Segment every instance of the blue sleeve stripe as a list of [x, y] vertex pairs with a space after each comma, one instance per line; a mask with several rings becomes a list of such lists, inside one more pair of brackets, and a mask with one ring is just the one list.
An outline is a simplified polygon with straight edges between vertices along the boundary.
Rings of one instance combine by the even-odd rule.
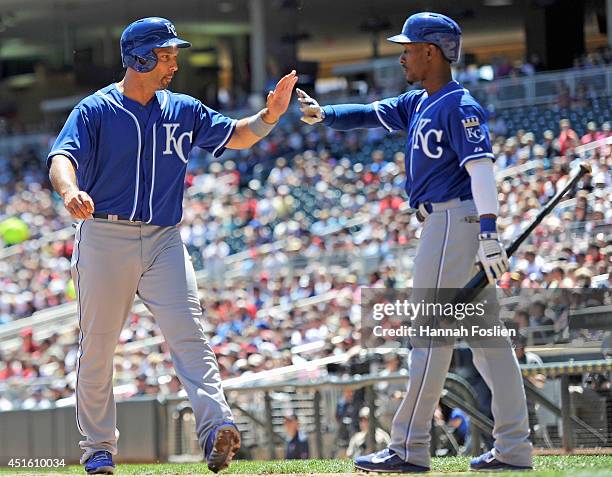
[[378, 108], [379, 104], [379, 101], [377, 101], [373, 103], [374, 110], [378, 119], [383, 126], [385, 128], [390, 132], [394, 131], [393, 130], [384, 120], [382, 117]]
[[488, 153], [484, 152], [486, 153], [479, 153], [467, 156], [468, 157], [463, 158], [461, 162], [460, 163], [460, 167], [461, 167], [468, 161], [473, 160], [479, 158], [488, 158], [495, 159], [495, 157], [493, 153]]
[[73, 154], [68, 151], [64, 150], [52, 150], [48, 155], [47, 162], [47, 166], [50, 166], [50, 160], [53, 156], [58, 155], [62, 155], [68, 157], [75, 165], [76, 169], [78, 169], [79, 165], [77, 160], [76, 159], [73, 155]]
[[229, 131], [228, 132], [226, 136], [220, 144], [214, 149], [212, 153], [214, 157], [217, 157], [223, 152], [222, 148], [223, 149], [233, 134], [235, 130], [237, 124], [237, 120], [233, 120]]

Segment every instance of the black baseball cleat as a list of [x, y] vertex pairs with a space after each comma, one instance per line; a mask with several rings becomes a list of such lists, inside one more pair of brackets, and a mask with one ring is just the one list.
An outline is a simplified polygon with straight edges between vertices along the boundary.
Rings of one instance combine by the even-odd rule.
[[484, 472], [514, 471], [529, 471], [534, 469], [530, 466], [521, 466], [509, 464], [499, 461], [495, 456], [495, 451], [492, 450], [470, 461], [470, 470]]
[[233, 422], [228, 421], [216, 426], [209, 434], [206, 441], [205, 450], [205, 457], [208, 467], [211, 471], [216, 473], [228, 467], [232, 459], [240, 447], [240, 435], [238, 430]]
[[358, 457], [353, 461], [356, 469], [368, 472], [391, 473], [420, 473], [429, 472], [430, 468], [409, 463], [402, 460], [392, 449], [386, 448], [382, 450], [371, 454]]

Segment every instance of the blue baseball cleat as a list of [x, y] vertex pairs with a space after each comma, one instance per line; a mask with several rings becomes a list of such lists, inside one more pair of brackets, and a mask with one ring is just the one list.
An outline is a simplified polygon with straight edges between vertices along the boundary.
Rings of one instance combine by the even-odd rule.
[[105, 474], [110, 475], [114, 474], [115, 467], [111, 453], [107, 451], [96, 451], [85, 463], [85, 471], [89, 474]]
[[519, 466], [505, 463], [498, 460], [495, 456], [494, 450], [492, 450], [470, 461], [470, 470], [487, 472], [506, 471], [524, 471], [533, 470], [533, 467], [529, 466]]
[[409, 463], [404, 461], [391, 449], [387, 448], [371, 454], [358, 457], [354, 460], [354, 464], [357, 469], [370, 472], [395, 473], [419, 473], [428, 472], [430, 468]]
[[207, 437], [204, 453], [209, 469], [216, 473], [228, 467], [231, 460], [240, 448], [240, 435], [236, 425], [232, 422], [228, 421], [219, 425], [212, 430]]

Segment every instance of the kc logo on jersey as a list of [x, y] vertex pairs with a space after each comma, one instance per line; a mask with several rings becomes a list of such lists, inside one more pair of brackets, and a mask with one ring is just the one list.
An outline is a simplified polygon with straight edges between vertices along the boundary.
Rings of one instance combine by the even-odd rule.
[[472, 143], [478, 143], [484, 139], [484, 134], [481, 128], [480, 123], [478, 117], [474, 116], [471, 116], [461, 120], [467, 140]]
[[426, 125], [431, 122], [431, 119], [425, 118], [419, 120], [414, 139], [414, 150], [422, 149], [426, 156], [432, 159], [437, 159], [441, 157], [443, 153], [443, 149], [439, 144], [436, 148], [435, 152], [432, 152], [429, 148], [429, 144], [430, 136], [433, 135], [437, 143], [438, 144], [441, 142], [443, 134], [443, 130], [429, 129], [424, 132], [423, 130]]
[[164, 123], [163, 126], [166, 131], [166, 146], [163, 152], [163, 155], [171, 155], [175, 152], [183, 162], [187, 163], [187, 159], [184, 157], [182, 144], [186, 136], [191, 144], [193, 132], [194, 131], [184, 132], [177, 137], [176, 139], [175, 134], [180, 124], [178, 123]]

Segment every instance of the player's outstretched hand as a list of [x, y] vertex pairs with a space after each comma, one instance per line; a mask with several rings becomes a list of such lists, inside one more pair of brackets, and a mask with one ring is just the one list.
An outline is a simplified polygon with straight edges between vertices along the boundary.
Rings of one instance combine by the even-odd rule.
[[75, 189], [74, 190], [70, 190], [64, 194], [63, 198], [65, 207], [74, 219], [86, 219], [91, 218], [94, 211], [94, 202], [86, 192]]
[[301, 89], [296, 88], [296, 92], [300, 103], [300, 109], [303, 115], [301, 118], [302, 121], [310, 125], [316, 124], [324, 119], [325, 115], [322, 108], [315, 99], [311, 97]]
[[286, 111], [290, 102], [293, 89], [298, 79], [295, 69], [291, 71], [291, 72], [280, 79], [274, 90], [268, 93], [266, 103], [268, 114], [264, 119], [266, 122], [273, 123], [277, 121]]
[[509, 261], [505, 249], [498, 239], [497, 233], [481, 233], [479, 236], [479, 246], [478, 255], [488, 280], [490, 284], [494, 284], [509, 267]]

